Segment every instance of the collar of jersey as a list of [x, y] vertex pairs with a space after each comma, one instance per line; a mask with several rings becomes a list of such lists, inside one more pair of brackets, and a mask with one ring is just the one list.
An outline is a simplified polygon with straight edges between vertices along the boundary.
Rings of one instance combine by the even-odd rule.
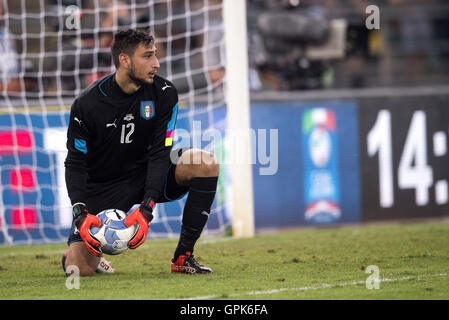
[[110, 97], [114, 99], [125, 100], [133, 96], [142, 90], [143, 86], [142, 86], [135, 92], [131, 94], [128, 94], [123, 91], [116, 81], [115, 78], [116, 73], [114, 73], [106, 77], [100, 82], [98, 86], [99, 90], [103, 96], [108, 97]]

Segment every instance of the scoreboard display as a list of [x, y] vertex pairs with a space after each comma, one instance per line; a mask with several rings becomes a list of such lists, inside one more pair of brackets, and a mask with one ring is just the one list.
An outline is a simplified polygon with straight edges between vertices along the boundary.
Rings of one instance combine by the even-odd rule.
[[378, 220], [440, 216], [448, 213], [449, 196], [448, 192], [449, 174], [449, 148], [448, 144], [449, 124], [449, 111], [442, 101], [437, 101], [423, 98], [419, 99], [402, 98], [385, 100], [379, 99], [360, 104], [359, 121], [363, 220]]

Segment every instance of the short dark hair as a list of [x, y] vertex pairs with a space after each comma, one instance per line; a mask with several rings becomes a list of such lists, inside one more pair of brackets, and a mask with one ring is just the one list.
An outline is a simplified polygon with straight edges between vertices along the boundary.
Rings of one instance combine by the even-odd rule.
[[128, 29], [126, 30], [121, 30], [116, 33], [114, 37], [114, 40], [111, 46], [111, 50], [112, 58], [117, 69], [120, 64], [119, 59], [119, 55], [122, 53], [132, 56], [137, 47], [142, 43], [146, 48], [154, 44], [154, 38], [148, 31], [132, 29]]

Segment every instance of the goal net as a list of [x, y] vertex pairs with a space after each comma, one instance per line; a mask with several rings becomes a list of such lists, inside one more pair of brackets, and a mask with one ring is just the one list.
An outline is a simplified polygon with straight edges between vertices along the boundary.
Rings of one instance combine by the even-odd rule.
[[[66, 155], [66, 136], [70, 107], [75, 97], [92, 82], [115, 71], [110, 54], [110, 45], [115, 31], [128, 28], [147, 28], [153, 32], [157, 41], [161, 67], [158, 74], [174, 82], [178, 89], [180, 103], [173, 148], [184, 147], [202, 148], [215, 153], [221, 163], [225, 164], [226, 148], [224, 136], [226, 126], [224, 37], [222, 0], [45, 0], [33, 1], [2, 0], [0, 8], [0, 244], [28, 244], [66, 241], [71, 223], [71, 205], [67, 195], [64, 174], [64, 162]], [[218, 190], [204, 234], [225, 234], [229, 229], [231, 222], [226, 198], [230, 186], [226, 165], [221, 165]], [[155, 217], [150, 227], [149, 237], [178, 237], [185, 198], [168, 203], [158, 205]]]

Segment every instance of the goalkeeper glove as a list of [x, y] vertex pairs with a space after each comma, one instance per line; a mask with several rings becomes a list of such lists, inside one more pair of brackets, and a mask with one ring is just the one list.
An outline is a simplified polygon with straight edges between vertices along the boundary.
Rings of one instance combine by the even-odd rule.
[[73, 213], [74, 223], [78, 230], [82, 239], [86, 246], [89, 251], [96, 256], [99, 257], [103, 254], [99, 249], [101, 245], [99, 241], [93, 238], [89, 231], [92, 226], [101, 227], [101, 221], [97, 216], [90, 214], [86, 207], [86, 205], [82, 203], [77, 203], [73, 205]]
[[124, 222], [127, 227], [131, 227], [133, 225], [137, 223], [138, 227], [137, 231], [133, 238], [128, 242], [129, 249], [135, 249], [145, 242], [148, 231], [149, 225], [153, 218], [152, 214], [155, 203], [150, 197], [141, 203], [139, 207], [126, 217]]

